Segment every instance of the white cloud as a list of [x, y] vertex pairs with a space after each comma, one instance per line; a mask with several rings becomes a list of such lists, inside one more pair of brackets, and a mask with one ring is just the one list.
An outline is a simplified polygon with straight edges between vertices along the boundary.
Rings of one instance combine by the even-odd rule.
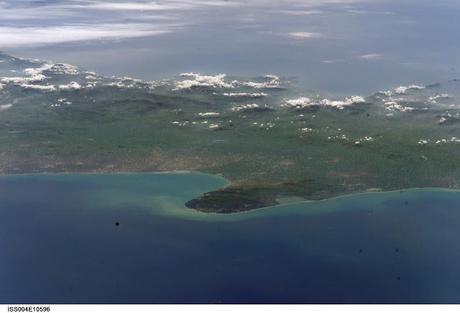
[[[178, 31], [185, 25], [202, 24], [203, 20], [200, 15], [205, 9], [209, 11], [235, 7], [239, 9], [234, 13], [240, 13], [246, 10], [271, 9], [292, 16], [296, 15], [303, 16], [323, 13], [323, 5], [339, 5], [372, 0], [282, 0], [278, 1], [258, 0], [249, 1], [239, 0], [138, 0], [134, 1], [124, 0], [99, 0], [19, 1], [9, 1], [0, 1], [0, 47], [5, 48], [24, 46], [44, 45], [68, 42], [149, 36]], [[293, 38], [306, 40], [323, 36], [321, 34], [302, 31], [295, 31], [288, 34]]]
[[40, 82], [46, 79], [47, 77], [41, 74], [37, 74], [30, 77], [4, 77], [0, 78], [0, 80], [2, 83], [9, 84], [16, 84], [33, 83]]
[[0, 46], [5, 48], [7, 47], [28, 46], [79, 41], [92, 40], [117, 39], [121, 38], [150, 36], [168, 33], [172, 31], [174, 27], [168, 26], [158, 27], [145, 24], [113, 24], [85, 25], [38, 27], [14, 27], [0, 26]]
[[156, 2], [93, 2], [95, 3], [81, 5], [75, 7], [86, 9], [108, 10], [121, 11], [148, 11], [152, 10], [154, 11], [165, 10], [169, 10], [180, 9], [189, 7], [189, 5], [172, 5], [160, 4]]
[[198, 73], [184, 73], [180, 74], [181, 77], [192, 78], [184, 80], [175, 82], [175, 90], [190, 89], [198, 87], [223, 88], [234, 88], [234, 85], [225, 81], [226, 74], [220, 74], [212, 76], [210, 75], [202, 75]]
[[237, 93], [223, 93], [223, 96], [228, 97], [232, 97], [239, 98], [237, 97], [246, 98], [260, 98], [268, 96], [268, 94], [266, 93], [253, 93], [239, 92]]
[[338, 109], [343, 109], [347, 106], [351, 106], [351, 105], [365, 102], [364, 98], [360, 96], [351, 96], [341, 100], [335, 100], [323, 99], [318, 101], [307, 97], [302, 97], [295, 99], [291, 99], [286, 101], [284, 106], [299, 109], [317, 106], [320, 105], [326, 107], [332, 107]]
[[296, 16], [302, 16], [313, 15], [324, 14], [324, 12], [319, 10], [286, 10], [280, 12], [287, 15]]
[[322, 60], [321, 62], [325, 64], [333, 64], [341, 62], [343, 62], [343, 60], [341, 59], [328, 59], [326, 60]]
[[348, 9], [346, 12], [353, 14], [357, 14], [361, 15], [368, 14], [371, 12], [366, 10], [352, 9]]
[[207, 6], [233, 6], [242, 4], [234, 1], [203, 0], [200, 1], [186, 0], [151, 1], [129, 1], [121, 2], [93, 0], [94, 1], [86, 1], [79, 4], [67, 5], [66, 8], [76, 8], [94, 10], [123, 11], [164, 11], [185, 10]]
[[[378, 2], [389, 1], [387, 0], [280, 0], [276, 1], [268, 0], [251, 0], [252, 5], [260, 5], [277, 7], [282, 6], [288, 5], [292, 5], [301, 10], [306, 8], [310, 9], [311, 8], [317, 8], [328, 5], [344, 5], [365, 2]], [[241, 3], [246, 3], [245, 1]]]
[[288, 35], [289, 36], [296, 39], [307, 39], [318, 38], [323, 37], [322, 34], [313, 32], [289, 32]]
[[279, 81], [280, 79], [280, 77], [276, 75], [270, 74], [264, 75], [264, 78], [267, 79], [268, 79], [272, 81]]
[[305, 97], [299, 97], [301, 98], [287, 100], [286, 103], [287, 106], [299, 109], [307, 107], [309, 107], [317, 105], [312, 100], [312, 99]]
[[243, 111], [243, 112], [247, 111], [251, 111], [260, 109], [261, 108], [258, 104], [254, 103], [250, 104], [248, 104], [238, 105], [231, 108], [231, 110], [235, 112], [239, 112]]
[[68, 84], [65, 84], [59, 85], [59, 89], [62, 90], [80, 90], [82, 88], [81, 85], [76, 82], [73, 81]]
[[394, 92], [397, 94], [404, 94], [411, 90], [421, 90], [425, 89], [425, 87], [417, 85], [410, 85], [408, 86], [401, 86], [394, 89]]
[[438, 103], [438, 100], [445, 100], [450, 98], [451, 97], [447, 94], [442, 94], [438, 95], [430, 96], [428, 99], [429, 102], [434, 104]]
[[216, 117], [220, 116], [220, 113], [216, 112], [206, 112], [202, 113], [198, 113], [198, 116], [203, 117]]
[[[198, 73], [183, 73], [179, 76], [189, 79], [175, 81], [175, 90], [190, 89], [198, 87], [219, 88], [225, 88], [230, 89], [240, 87], [247, 87], [257, 89], [276, 89], [281, 87], [281, 82], [279, 77], [275, 75], [264, 75], [264, 81], [259, 82], [234, 80], [230, 82], [226, 81], [226, 74], [208, 75], [202, 75]], [[222, 95], [231, 97], [244, 96], [255, 98], [266, 96], [268, 94], [262, 93], [225, 93]]]
[[394, 90], [379, 91], [379, 93], [387, 97], [390, 97], [394, 95], [403, 95], [411, 91], [416, 91], [425, 89], [426, 87], [413, 84], [413, 85], [404, 86], [400, 86], [393, 89]]
[[40, 75], [44, 76], [43, 75], [48, 72], [55, 74], [77, 75], [79, 72], [78, 67], [69, 64], [61, 63], [49, 64], [51, 63], [46, 63], [34, 68], [26, 68], [23, 72], [27, 75], [33, 77]]
[[265, 75], [264, 78], [268, 81], [262, 82], [251, 82], [253, 81], [246, 82], [242, 82], [234, 81], [234, 84], [236, 84], [256, 89], [276, 89], [281, 87], [281, 83], [279, 77], [275, 75]]
[[408, 106], [404, 106], [400, 104], [393, 100], [386, 102], [385, 103], [385, 109], [390, 111], [409, 112], [413, 111], [415, 109], [412, 107]]
[[5, 2], [0, 1], [0, 47], [5, 48], [54, 44], [68, 42], [150, 36], [177, 31], [184, 25], [185, 17], [188, 9], [198, 8], [204, 5], [217, 5], [211, 1], [191, 1], [187, 0], [149, 1], [131, 1], [95, 0], [64, 0], [51, 2], [39, 1], [27, 1], [21, 2], [17, 1]]
[[375, 53], [371, 53], [373, 54], [368, 54], [360, 55], [359, 58], [367, 60], [374, 60], [383, 58], [384, 56], [383, 54]]
[[27, 84], [20, 84], [19, 86], [25, 89], [29, 89], [36, 90], [40, 91], [51, 92], [56, 90], [55, 86], [51, 85], [45, 85]]
[[364, 103], [365, 101], [364, 97], [358, 96], [350, 96], [352, 97], [348, 97], [344, 100], [334, 100], [324, 99], [320, 101], [321, 105], [333, 107], [339, 109], [343, 109], [347, 106], [350, 106], [354, 104], [360, 103]]
[[0, 112], [6, 111], [7, 110], [11, 108], [12, 106], [12, 104], [2, 104], [4, 105], [0, 105]]

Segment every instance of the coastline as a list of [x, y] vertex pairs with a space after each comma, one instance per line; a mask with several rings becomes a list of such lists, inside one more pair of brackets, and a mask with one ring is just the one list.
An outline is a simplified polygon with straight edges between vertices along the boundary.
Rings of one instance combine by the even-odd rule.
[[[349, 193], [321, 199], [308, 199], [268, 206], [242, 211], [226, 213], [212, 212], [213, 211], [206, 212], [186, 207], [184, 202], [182, 209], [191, 211], [206, 216], [213, 217], [217, 216], [222, 217], [228, 216], [239, 217], [245, 217], [249, 215], [258, 215], [265, 212], [276, 210], [282, 212], [281, 208], [301, 206], [316, 206], [330, 203], [339, 200], [350, 200], [363, 197], [374, 196], [381, 196], [416, 192], [419, 191], [427, 191], [459, 193], [460, 189], [437, 187], [418, 187], [399, 189], [374, 191], [376, 190], [367, 190]], [[218, 190], [231, 186], [231, 182], [223, 176], [197, 171], [192, 171], [180, 170], [178, 171], [166, 171], [144, 172], [52, 172], [30, 173], [6, 174], [1, 174], [0, 178], [5, 177], [43, 177], [86, 176], [110, 176], [125, 175], [129, 176], [142, 175], [186, 175], [190, 174], [194, 175], [205, 176], [222, 180], [226, 184]], [[212, 192], [216, 190], [210, 190], [205, 192]], [[307, 207], [305, 210], [309, 210]]]

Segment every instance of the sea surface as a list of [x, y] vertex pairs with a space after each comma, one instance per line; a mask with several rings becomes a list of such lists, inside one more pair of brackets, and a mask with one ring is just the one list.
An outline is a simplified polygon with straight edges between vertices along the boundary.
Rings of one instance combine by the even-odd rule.
[[439, 189], [419, 189], [382, 193], [365, 193], [316, 202], [295, 203], [230, 215], [205, 214], [183, 207], [184, 202], [204, 192], [225, 186], [227, 182], [221, 177], [187, 172], [154, 174], [95, 174], [17, 175], [0, 177], [0, 303], [310, 303], [460, 303], [460, 192]]

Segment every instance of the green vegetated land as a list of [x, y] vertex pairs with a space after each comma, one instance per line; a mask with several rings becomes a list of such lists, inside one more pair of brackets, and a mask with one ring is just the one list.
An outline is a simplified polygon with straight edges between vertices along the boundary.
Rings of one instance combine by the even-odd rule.
[[303, 199], [320, 199], [367, 190], [390, 190], [417, 187], [437, 187], [458, 188], [460, 177], [460, 123], [455, 93], [460, 83], [455, 80], [431, 86], [410, 86], [363, 97], [336, 99], [311, 92], [300, 92], [287, 81], [270, 76], [244, 80], [219, 76], [186, 75], [165, 82], [148, 82], [125, 78], [107, 78], [65, 65], [48, 65], [42, 62], [19, 59], [0, 54], [1, 63], [0, 94], [0, 172], [4, 174], [46, 172], [132, 172], [190, 170], [222, 175], [232, 183], [226, 188], [208, 193], [187, 203], [188, 207], [203, 211], [225, 213], [247, 210]]

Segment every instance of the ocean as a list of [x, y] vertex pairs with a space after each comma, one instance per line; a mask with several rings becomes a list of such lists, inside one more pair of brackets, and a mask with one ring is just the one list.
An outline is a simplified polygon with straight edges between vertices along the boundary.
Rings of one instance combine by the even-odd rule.
[[147, 174], [64, 174], [16, 175], [0, 177], [0, 303], [460, 303], [460, 251], [457, 244], [460, 239], [460, 192], [440, 189], [423, 189], [351, 195], [322, 201], [290, 204], [229, 215], [205, 214], [183, 207], [184, 202], [204, 192], [224, 186], [227, 182], [221, 177], [190, 172]]

